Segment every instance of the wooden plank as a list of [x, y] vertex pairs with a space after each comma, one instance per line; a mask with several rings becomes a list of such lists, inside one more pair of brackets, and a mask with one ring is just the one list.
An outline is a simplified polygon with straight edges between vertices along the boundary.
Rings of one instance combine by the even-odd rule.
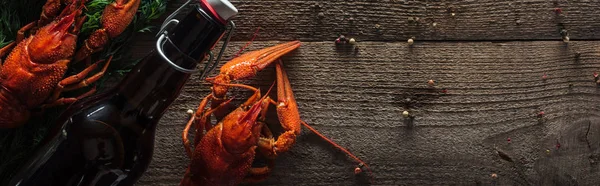
[[[412, 36], [419, 40], [561, 40], [559, 32], [562, 28], [568, 29], [572, 39], [599, 39], [600, 15], [600, 2], [587, 0], [559, 1], [535, 0], [522, 1], [506, 0], [417, 1], [411, 0], [389, 0], [381, 1], [359, 0], [331, 0], [327, 1], [313, 0], [300, 1], [290, 0], [272, 0], [250, 1], [232, 0], [231, 2], [238, 8], [240, 13], [234, 20], [238, 27], [234, 40], [249, 40], [258, 26], [261, 30], [258, 40], [287, 40], [298, 39], [306, 41], [332, 41], [341, 34], [356, 38], [361, 41], [405, 41]], [[561, 7], [562, 16], [558, 16], [553, 10]], [[172, 3], [171, 9], [176, 8], [178, 4]]]
[[[360, 51], [338, 49], [330, 42], [304, 42], [302, 47], [283, 59], [299, 105], [302, 118], [321, 132], [369, 163], [373, 171], [375, 185], [467, 185], [496, 183], [500, 185], [540, 185], [577, 183], [581, 185], [599, 185], [600, 123], [599, 116], [600, 90], [594, 82], [593, 72], [600, 70], [600, 41], [572, 41], [568, 46], [560, 41], [538, 41], [534, 42], [421, 42], [409, 47], [405, 43], [359, 42]], [[273, 173], [263, 185], [365, 185], [365, 175], [356, 177], [353, 173], [356, 163], [305, 129], [290, 152], [281, 154]], [[188, 162], [181, 144], [180, 134], [187, 119], [186, 110], [195, 108], [203, 96], [208, 94], [207, 84], [194, 76], [161, 121], [157, 132], [154, 159], [148, 171], [138, 185], [176, 185], [182, 177]], [[254, 78], [240, 82], [267, 89], [274, 80], [274, 67], [269, 67]], [[405, 109], [415, 116], [413, 128], [407, 127], [401, 114]], [[230, 59], [245, 42], [236, 42], [226, 51], [226, 59]], [[251, 94], [243, 90], [233, 90], [237, 104]], [[273, 45], [280, 42], [255, 42], [248, 51]], [[497, 150], [507, 155], [513, 162], [509, 162], [499, 157]], [[429, 78], [437, 81], [436, 88], [428, 87]], [[277, 125], [275, 114], [270, 114], [270, 125]], [[540, 121], [537, 114], [541, 111], [546, 113]], [[491, 173], [497, 173], [498, 179], [491, 179]], [[557, 141], [561, 144], [560, 150], [555, 148]], [[443, 89], [447, 89], [447, 94], [439, 93]], [[507, 137], [512, 139], [508, 145]]]

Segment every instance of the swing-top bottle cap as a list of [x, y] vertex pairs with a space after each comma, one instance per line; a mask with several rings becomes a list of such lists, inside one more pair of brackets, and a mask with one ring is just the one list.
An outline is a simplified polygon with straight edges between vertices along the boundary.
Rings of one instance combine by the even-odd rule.
[[207, 4], [211, 6], [213, 10], [217, 13], [220, 18], [224, 20], [228, 20], [234, 16], [237, 15], [238, 11], [228, 0], [204, 0], [208, 3]]

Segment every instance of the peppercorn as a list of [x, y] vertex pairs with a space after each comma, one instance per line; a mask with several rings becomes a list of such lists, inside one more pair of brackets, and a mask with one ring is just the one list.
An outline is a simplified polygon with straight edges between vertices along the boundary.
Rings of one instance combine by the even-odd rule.
[[410, 115], [408, 111], [403, 111], [402, 115], [404, 116], [402, 117], [408, 118]]
[[354, 38], [350, 38], [349, 42], [348, 43], [352, 45], [355, 45], [356, 44], [356, 40]]
[[562, 9], [560, 8], [555, 8], [554, 11], [556, 14], [562, 14]]
[[427, 82], [429, 86], [434, 86], [435, 85], [435, 81], [434, 80], [430, 80]]
[[560, 32], [561, 37], [562, 35], [563, 42], [568, 43], [570, 39], [569, 37], [569, 33], [567, 29], [562, 29]]
[[354, 171], [355, 175], [360, 174], [362, 171], [362, 169], [358, 167], [356, 167]]

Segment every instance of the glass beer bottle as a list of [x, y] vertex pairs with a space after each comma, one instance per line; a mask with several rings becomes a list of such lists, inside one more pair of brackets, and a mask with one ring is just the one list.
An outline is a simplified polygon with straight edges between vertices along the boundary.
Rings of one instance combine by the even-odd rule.
[[168, 21], [178, 23], [171, 32], [164, 32], [157, 43], [157, 48], [139, 62], [128, 74], [119, 85], [102, 94], [82, 99], [71, 105], [57, 120], [52, 131], [42, 143], [40, 148], [22, 168], [17, 172], [8, 185], [28, 186], [33, 185], [71, 186], [90, 185], [133, 185], [146, 170], [152, 158], [156, 125], [169, 106], [176, 98], [198, 62], [203, 60], [207, 54], [225, 33], [228, 19], [237, 14], [237, 10], [226, 0], [202, 0], [200, 5], [196, 7], [180, 21]]

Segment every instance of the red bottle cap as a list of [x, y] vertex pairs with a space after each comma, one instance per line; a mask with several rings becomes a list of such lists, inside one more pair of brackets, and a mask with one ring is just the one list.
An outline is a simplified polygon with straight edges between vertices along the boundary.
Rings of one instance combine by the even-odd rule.
[[215, 17], [222, 23], [227, 23], [225, 22], [234, 16], [237, 15], [238, 11], [228, 0], [201, 0], [201, 6], [204, 8]]

